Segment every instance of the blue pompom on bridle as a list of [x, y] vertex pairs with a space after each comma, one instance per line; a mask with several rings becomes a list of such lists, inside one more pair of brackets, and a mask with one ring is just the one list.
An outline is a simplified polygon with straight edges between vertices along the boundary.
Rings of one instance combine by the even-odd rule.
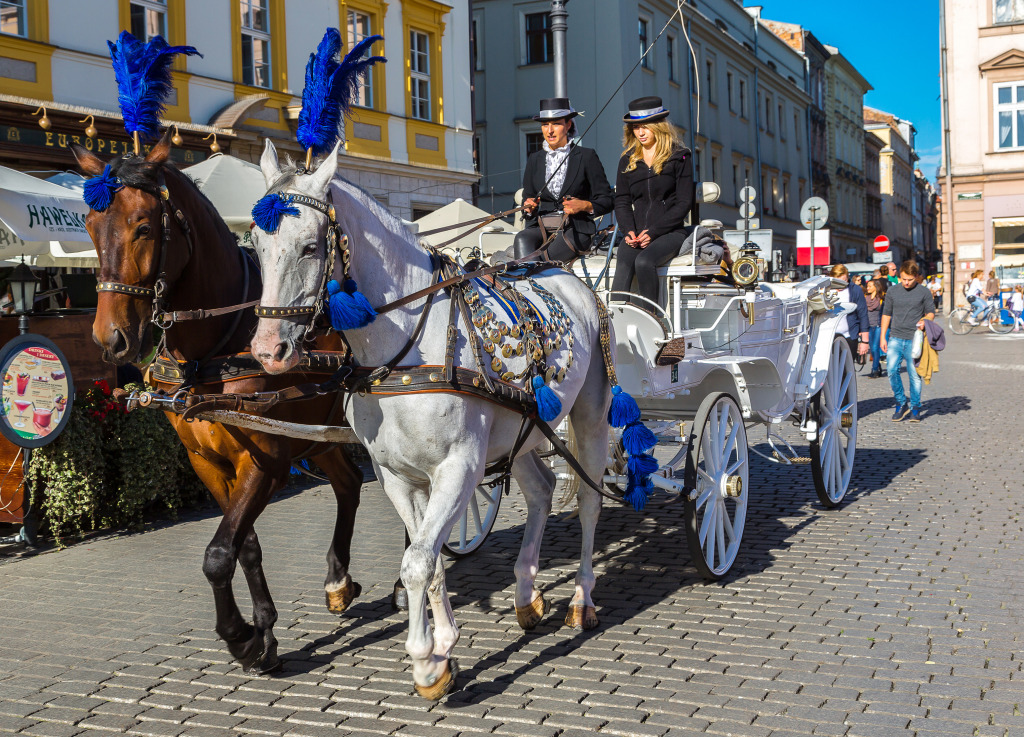
[[112, 203], [116, 192], [123, 188], [123, 185], [117, 177], [111, 174], [111, 166], [107, 163], [102, 174], [91, 177], [84, 184], [83, 198], [90, 208], [99, 212], [105, 211]]
[[273, 233], [280, 227], [281, 218], [285, 215], [298, 216], [299, 212], [298, 208], [292, 204], [292, 197], [277, 193], [272, 193], [266, 195], [256, 202], [252, 210], [252, 216], [257, 226], [267, 233]]

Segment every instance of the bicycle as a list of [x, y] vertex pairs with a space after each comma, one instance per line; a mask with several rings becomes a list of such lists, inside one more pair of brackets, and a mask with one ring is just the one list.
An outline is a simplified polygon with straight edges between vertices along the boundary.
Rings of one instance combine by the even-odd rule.
[[975, 325], [968, 321], [973, 310], [969, 307], [963, 306], [954, 309], [949, 315], [949, 327], [955, 334], [962, 335], [971, 332], [973, 328], [986, 323], [993, 333], [1003, 334], [1011, 332], [1015, 323], [1012, 313], [1006, 308], [1001, 306], [998, 302], [989, 301]]

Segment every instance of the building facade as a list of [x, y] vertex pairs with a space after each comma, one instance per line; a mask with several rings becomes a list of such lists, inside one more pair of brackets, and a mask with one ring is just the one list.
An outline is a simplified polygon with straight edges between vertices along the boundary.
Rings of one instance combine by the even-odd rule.
[[883, 234], [882, 213], [882, 202], [880, 164], [881, 150], [884, 144], [880, 138], [869, 131], [864, 131], [863, 135], [864, 145], [865, 206], [865, 237], [870, 244], [879, 235]]
[[[73, 0], [3, 0], [0, 30], [0, 163], [22, 169], [71, 169], [75, 163], [67, 146], [78, 141], [100, 155], [126, 152], [130, 145], [117, 112], [117, 94], [106, 42], [126, 29], [142, 39], [161, 34], [172, 44], [194, 45], [204, 56], [176, 59], [173, 90], [164, 122], [175, 125], [184, 142], [173, 154], [180, 164], [195, 163], [211, 153], [210, 145], [249, 161], [258, 161], [264, 138], [271, 138], [283, 153], [302, 156], [294, 135], [307, 60], [328, 26], [341, 29], [346, 49], [371, 33], [385, 36], [373, 49], [391, 61], [375, 67], [362, 87], [352, 120], [347, 121], [345, 151], [339, 160], [341, 174], [364, 187], [401, 217], [411, 218], [469, 194], [477, 177], [474, 169], [470, 81], [468, 0], [341, 0], [316, 3], [287, 3], [283, 0], [97, 0], [86, 3]], [[90, 115], [98, 135], [84, 134]], [[39, 128], [43, 105], [50, 127]]]
[[876, 136], [882, 144], [879, 153], [879, 176], [881, 196], [882, 232], [888, 237], [894, 261], [898, 262], [914, 256], [914, 246], [912, 222], [912, 209], [914, 178], [914, 163], [917, 158], [914, 148], [914, 128], [910, 122], [902, 120], [891, 114], [868, 107], [863, 107], [864, 128], [869, 135]]
[[873, 88], [842, 54], [838, 48], [826, 46], [830, 56], [824, 63], [826, 86], [826, 122], [828, 133], [828, 171], [832, 179], [829, 195], [831, 242], [833, 259], [838, 262], [867, 261], [871, 249], [866, 240], [866, 208], [864, 162], [863, 100], [865, 94]]
[[[973, 269], [996, 270], [1005, 285], [1024, 281], [1024, 81], [1024, 5], [1006, 0], [945, 0], [946, 73], [945, 86], [948, 102], [949, 146], [944, 143], [942, 172], [945, 241], [943, 262], [953, 256], [956, 286], [963, 285]], [[947, 161], [951, 187], [946, 187]], [[957, 299], [964, 301], [957, 287]]]
[[[780, 266], [792, 262], [800, 203], [810, 194], [806, 111], [809, 102], [803, 57], [772, 33], [753, 8], [744, 9], [736, 0], [696, 0], [683, 5], [683, 25], [675, 18], [655, 45], [654, 41], [678, 6], [667, 0], [593, 0], [587, 7], [568, 4], [568, 88], [573, 107], [586, 113], [576, 121], [583, 145], [596, 150], [614, 186], [615, 168], [623, 148], [623, 116], [630, 100], [647, 95], [659, 95], [694, 153], [696, 178], [715, 181], [723, 188], [721, 201], [701, 208], [701, 218], [720, 218], [730, 229], [738, 218], [738, 194], [745, 181], [758, 190], [758, 210], [762, 227], [772, 228]], [[480, 205], [498, 210], [511, 206], [513, 195], [521, 186], [526, 157], [541, 146], [540, 124], [532, 120], [540, 99], [553, 96], [553, 63], [547, 0], [474, 0], [473, 9], [478, 52], [475, 59], [476, 127], [481, 172]], [[635, 65], [636, 69], [616, 93], [616, 87]], [[689, 35], [696, 59], [691, 58], [684, 29]]]

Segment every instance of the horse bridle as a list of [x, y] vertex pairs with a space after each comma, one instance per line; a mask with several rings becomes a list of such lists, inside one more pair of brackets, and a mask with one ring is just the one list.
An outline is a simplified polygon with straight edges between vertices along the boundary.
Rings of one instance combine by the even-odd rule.
[[343, 270], [342, 283], [348, 278], [350, 265], [350, 253], [348, 236], [342, 233], [340, 225], [336, 218], [336, 211], [328, 192], [328, 201], [323, 201], [300, 194], [286, 194], [289, 204], [300, 204], [324, 214], [328, 220], [326, 239], [327, 258], [313, 304], [302, 306], [266, 306], [261, 304], [255, 307], [256, 316], [265, 319], [284, 319], [302, 317], [308, 320], [303, 339], [311, 339], [328, 300], [327, 287], [334, 270], [338, 251], [340, 250]]
[[[156, 279], [152, 288], [115, 281], [98, 281], [96, 288], [97, 293], [108, 292], [149, 299], [152, 306], [151, 323], [165, 331], [179, 321], [205, 318], [235, 312], [236, 316], [230, 330], [223, 334], [218, 343], [203, 360], [207, 360], [218, 352], [237, 330], [243, 309], [252, 306], [252, 302], [225, 308], [179, 312], [167, 312], [165, 298], [170, 286], [166, 271], [166, 261], [170, 246], [171, 233], [170, 224], [172, 215], [185, 236], [188, 249], [186, 264], [190, 262], [195, 252], [195, 243], [192, 229], [187, 218], [171, 201], [169, 192], [161, 174], [157, 183], [161, 208], [161, 244]], [[244, 273], [243, 300], [248, 293], [250, 280], [249, 259], [240, 247]]]

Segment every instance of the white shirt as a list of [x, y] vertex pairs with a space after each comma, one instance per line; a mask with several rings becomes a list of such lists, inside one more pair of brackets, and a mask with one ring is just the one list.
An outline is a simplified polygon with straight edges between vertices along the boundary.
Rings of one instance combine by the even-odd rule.
[[[837, 325], [836, 332], [841, 335], [851, 337], [849, 325], [848, 315], [844, 313], [837, 321]], [[840, 304], [848, 303], [852, 303], [849, 287], [839, 290], [837, 297]]]
[[1010, 297], [1010, 309], [1017, 312], [1024, 311], [1024, 294], [1015, 291]]
[[567, 168], [566, 160], [571, 150], [571, 146], [569, 143], [557, 149], [551, 149], [545, 140], [542, 147], [545, 152], [545, 177], [549, 192], [557, 199], [560, 195], [566, 178]]
[[967, 292], [967, 296], [980, 296], [984, 293], [984, 288], [982, 282], [978, 279], [973, 279], [969, 284]]

